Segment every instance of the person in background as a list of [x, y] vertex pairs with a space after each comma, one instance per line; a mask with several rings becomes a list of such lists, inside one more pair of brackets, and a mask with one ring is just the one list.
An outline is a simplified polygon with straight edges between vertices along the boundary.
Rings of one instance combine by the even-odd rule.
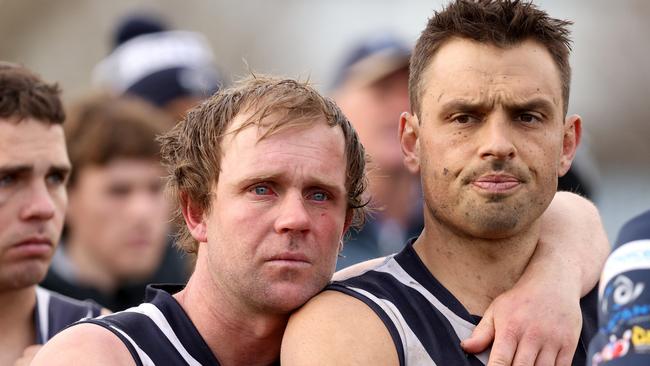
[[650, 364], [650, 211], [646, 211], [627, 222], [620, 230], [613, 250], [606, 262], [600, 282], [599, 297], [599, 331], [589, 345], [589, 366], [638, 366]]
[[155, 141], [156, 136], [167, 131], [174, 124], [171, 119], [154, 107], [138, 99], [127, 97], [116, 97], [100, 94], [84, 100], [73, 106], [65, 129], [73, 168], [68, 187], [69, 204], [63, 243], [58, 249], [42, 286], [76, 298], [90, 298], [115, 312], [142, 303], [145, 285], [151, 282], [184, 282], [187, 278], [184, 263], [175, 256], [166, 256], [169, 210], [164, 195], [163, 168], [160, 162], [159, 144]]
[[40, 346], [68, 325], [82, 318], [100, 315], [100, 307], [92, 302], [74, 300], [36, 286], [45, 275], [61, 234], [67, 202], [66, 184], [71, 168], [66, 149], [63, 127], [65, 117], [59, 96], [60, 92], [56, 85], [46, 83], [29, 70], [21, 66], [0, 62], [0, 331], [0, 365], [26, 364]]
[[212, 50], [206, 38], [199, 33], [179, 30], [172, 30], [160, 19], [152, 15], [141, 13], [126, 15], [118, 24], [114, 32], [112, 52], [98, 64], [93, 72], [94, 84], [117, 94], [125, 94], [137, 96], [159, 107], [177, 121], [183, 117], [186, 111], [211, 95], [219, 89], [222, 79], [215, 62]]
[[360, 41], [352, 50], [339, 68], [332, 87], [331, 95], [354, 126], [369, 156], [369, 187], [370, 205], [374, 210], [362, 230], [349, 232], [337, 265], [338, 269], [370, 259], [391, 254], [400, 250], [407, 239], [419, 235], [423, 224], [421, 210], [422, 204], [419, 180], [404, 167], [397, 134], [399, 117], [402, 112], [409, 109], [408, 90], [408, 72], [410, 47], [388, 33]]

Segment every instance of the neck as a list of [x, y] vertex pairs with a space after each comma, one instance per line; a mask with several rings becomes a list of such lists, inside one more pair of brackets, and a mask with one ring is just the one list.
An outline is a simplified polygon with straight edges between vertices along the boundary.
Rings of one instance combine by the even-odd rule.
[[498, 239], [486, 239], [464, 236], [455, 232], [435, 218], [428, 216], [426, 220], [425, 229], [414, 245], [416, 251], [428, 269], [465, 307], [472, 314], [481, 316], [496, 297], [513, 287], [523, 273], [536, 247], [539, 236], [539, 220], [529, 228], [508, 238]]
[[74, 273], [77, 281], [81, 284], [92, 287], [104, 293], [110, 294], [115, 290], [118, 284], [118, 280], [109, 269], [90, 252], [86, 248], [82, 241], [74, 235], [70, 235], [65, 246], [65, 252], [74, 267]]
[[195, 270], [184, 290], [174, 296], [186, 312], [195, 326], [222, 366], [239, 365], [269, 365], [278, 360], [282, 337], [290, 314], [262, 314], [258, 312], [247, 310], [246, 306], [238, 303], [227, 297], [225, 292], [220, 289], [210, 277], [207, 269], [205, 256], [199, 251]]
[[25, 348], [35, 342], [36, 336], [34, 326], [34, 310], [36, 303], [35, 285], [20, 289], [0, 292], [0, 326], [4, 333], [0, 338], [0, 365], [11, 365], [19, 358]]

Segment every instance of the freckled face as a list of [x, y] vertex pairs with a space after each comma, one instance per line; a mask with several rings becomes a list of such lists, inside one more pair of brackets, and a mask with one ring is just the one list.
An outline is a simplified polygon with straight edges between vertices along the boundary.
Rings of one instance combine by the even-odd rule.
[[556, 190], [558, 176], [565, 174], [571, 163], [579, 135], [579, 117], [571, 117], [563, 124], [562, 93], [559, 73], [547, 49], [531, 40], [510, 48], [503, 49], [462, 39], [450, 40], [439, 50], [424, 74], [425, 80], [418, 130], [419, 156], [417, 169], [421, 171], [428, 216], [446, 224], [454, 230], [474, 237], [491, 238], [508, 237], [529, 226], [546, 209]]
[[[220, 176], [215, 188], [211, 211], [206, 216], [209, 260], [213, 282], [234, 300], [247, 307], [267, 312], [287, 313], [302, 305], [326, 285], [334, 271], [340, 240], [344, 234], [347, 205], [344, 145], [343, 133], [339, 127], [329, 127], [323, 119], [308, 127], [292, 127], [259, 141], [259, 130], [255, 127], [247, 128], [234, 135], [224, 137]], [[231, 130], [239, 125], [247, 116], [235, 118]]]

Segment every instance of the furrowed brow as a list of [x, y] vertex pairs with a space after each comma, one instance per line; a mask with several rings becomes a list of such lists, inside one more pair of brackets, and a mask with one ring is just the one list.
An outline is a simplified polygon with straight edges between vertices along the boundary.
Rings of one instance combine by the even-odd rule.
[[33, 171], [34, 167], [29, 165], [7, 165], [5, 166], [1, 166], [0, 169], [0, 174], [3, 175], [24, 174]]
[[520, 103], [514, 103], [507, 105], [507, 108], [513, 111], [539, 111], [545, 114], [550, 115], [553, 113], [554, 107], [553, 103], [546, 99], [542, 98], [538, 98], [530, 100]]

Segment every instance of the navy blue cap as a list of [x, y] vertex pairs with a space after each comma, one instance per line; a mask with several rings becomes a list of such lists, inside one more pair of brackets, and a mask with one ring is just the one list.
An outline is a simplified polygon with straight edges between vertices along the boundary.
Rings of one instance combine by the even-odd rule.
[[150, 14], [137, 14], [131, 14], [126, 16], [119, 21], [113, 33], [113, 48], [117, 47], [127, 41], [140, 35], [160, 32], [168, 30], [168, 26], [162, 19]]
[[220, 79], [215, 69], [209, 68], [174, 67], [158, 71], [150, 74], [144, 77], [126, 89], [125, 93], [139, 96], [160, 107], [164, 107], [169, 102], [180, 97], [194, 97], [207, 98], [218, 90], [220, 85]]
[[350, 50], [337, 70], [336, 75], [332, 84], [332, 88], [337, 88], [347, 81], [354, 80], [364, 83], [370, 83], [378, 80], [400, 69], [408, 67], [411, 52], [411, 48], [405, 43], [393, 35], [389, 34], [384, 34], [362, 40]]

